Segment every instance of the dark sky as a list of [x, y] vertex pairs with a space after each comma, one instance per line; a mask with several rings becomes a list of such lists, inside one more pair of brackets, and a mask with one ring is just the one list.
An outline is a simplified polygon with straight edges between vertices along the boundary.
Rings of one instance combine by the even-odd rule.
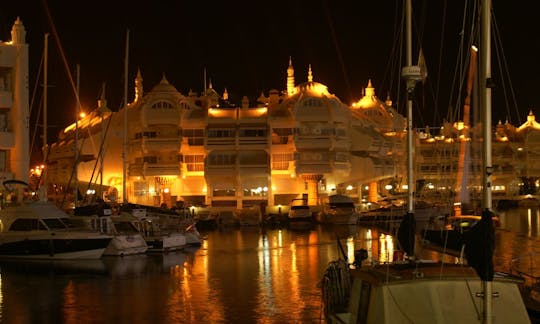
[[[37, 67], [42, 54], [44, 33], [49, 31], [49, 106], [54, 115], [49, 121], [55, 127], [54, 134], [73, 120], [75, 108], [75, 97], [59, 54], [51, 23], [55, 26], [69, 66], [74, 77], [77, 63], [80, 67], [80, 96], [83, 107], [95, 106], [104, 81], [110, 108], [117, 109], [122, 102], [126, 30], [130, 29], [129, 71], [130, 100], [133, 96], [132, 85], [138, 66], [141, 70], [146, 91], [158, 83], [164, 73], [171, 84], [185, 95], [192, 89], [198, 92], [203, 89], [204, 68], [218, 93], [226, 88], [234, 101], [245, 95], [253, 99], [273, 88], [285, 89], [288, 58], [292, 55], [297, 83], [306, 81], [308, 63], [312, 66], [315, 81], [323, 83], [347, 105], [361, 97], [362, 89], [371, 78], [380, 99], [390, 94], [400, 112], [405, 115], [402, 96], [397, 90], [399, 68], [402, 64], [393, 48], [400, 48], [396, 31], [401, 11], [402, 0], [368, 1], [293, 0], [283, 1], [112, 1], [8, 0], [0, 2], [0, 39], [10, 39], [10, 28], [18, 15], [27, 29], [27, 41], [30, 45], [31, 74], [30, 79], [31, 93], [36, 83]], [[540, 106], [540, 97], [537, 93], [540, 82], [540, 29], [534, 1], [513, 1], [493, 0], [495, 19], [505, 60], [503, 65], [493, 56], [496, 86], [494, 93], [494, 121], [508, 119], [515, 124], [523, 122], [528, 111]], [[456, 104], [451, 97], [457, 93], [455, 75], [458, 47], [465, 0], [413, 0], [415, 19], [415, 51], [416, 59], [419, 43], [424, 47], [429, 75], [419, 97], [414, 120], [415, 126], [439, 126]], [[501, 75], [498, 65], [506, 68]], [[52, 19], [48, 20], [46, 6]], [[505, 81], [499, 76], [508, 74]], [[503, 95], [507, 92], [508, 105]]]

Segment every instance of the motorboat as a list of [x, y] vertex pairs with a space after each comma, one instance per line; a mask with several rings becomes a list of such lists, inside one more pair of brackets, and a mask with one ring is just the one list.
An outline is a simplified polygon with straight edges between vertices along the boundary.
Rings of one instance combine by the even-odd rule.
[[296, 225], [300, 226], [304, 225], [305, 226], [312, 225], [313, 221], [313, 216], [310, 208], [307, 204], [307, 201], [304, 199], [293, 199], [291, 202], [288, 213], [288, 221], [290, 226], [294, 226]]
[[168, 229], [163, 225], [158, 216], [148, 216], [144, 208], [131, 207], [130, 212], [124, 211], [120, 213], [125, 217], [128, 218], [131, 222], [143, 236], [148, 246], [147, 252], [166, 252], [179, 250], [183, 250], [187, 245], [186, 235], [183, 232], [172, 229]]
[[202, 243], [201, 235], [197, 228], [197, 223], [189, 209], [187, 208], [168, 209], [137, 205], [126, 205], [120, 209], [124, 212], [120, 213], [125, 216], [131, 214], [130, 217], [135, 216], [137, 226], [142, 227], [138, 222], [144, 219], [147, 220], [151, 220], [157, 224], [151, 226], [158, 227], [160, 232], [173, 233], [181, 233], [185, 238], [186, 242], [186, 246], [200, 246]]
[[319, 223], [330, 224], [334, 224], [353, 225], [357, 224], [359, 213], [357, 213], [356, 208], [353, 201], [350, 197], [343, 195], [333, 195], [328, 197], [329, 200], [327, 204], [324, 205], [322, 210], [316, 214], [316, 221]]
[[[100, 259], [113, 237], [96, 231], [73, 227], [68, 214], [50, 202], [41, 200], [24, 200], [6, 203], [0, 211], [0, 257], [5, 258], [51, 259]], [[4, 187], [9, 181], [4, 181]]]
[[113, 238], [103, 253], [104, 256], [122, 256], [136, 254], [141, 254], [147, 252], [148, 246], [143, 236], [131, 222], [125, 216], [112, 214], [111, 208], [107, 205], [102, 208], [99, 203], [96, 205], [91, 205], [80, 208], [75, 208], [74, 214], [71, 218], [71, 223], [76, 223], [80, 226], [84, 226], [93, 230], [111, 235]]

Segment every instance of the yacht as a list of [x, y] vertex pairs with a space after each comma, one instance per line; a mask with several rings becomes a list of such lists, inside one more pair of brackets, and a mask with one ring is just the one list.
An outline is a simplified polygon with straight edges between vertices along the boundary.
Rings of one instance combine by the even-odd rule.
[[0, 258], [11, 258], [44, 259], [52, 260], [61, 259], [100, 259], [113, 237], [99, 232], [72, 227], [68, 214], [47, 201], [23, 201], [6, 205], [0, 210]]
[[312, 225], [313, 221], [312, 212], [305, 199], [293, 199], [290, 205], [288, 214], [288, 218], [289, 226], [308, 226]]
[[356, 210], [353, 200], [349, 197], [344, 195], [333, 195], [328, 197], [330, 201], [326, 204], [325, 204], [322, 210], [316, 214], [317, 223], [338, 224], [353, 225], [357, 224], [359, 215]]
[[121, 215], [113, 215], [109, 205], [102, 209], [99, 204], [75, 208], [74, 214], [71, 218], [71, 222], [80, 226], [89, 228], [93, 230], [111, 235], [113, 238], [104, 252], [103, 256], [121, 256], [146, 253], [148, 246], [143, 236], [130, 221]]

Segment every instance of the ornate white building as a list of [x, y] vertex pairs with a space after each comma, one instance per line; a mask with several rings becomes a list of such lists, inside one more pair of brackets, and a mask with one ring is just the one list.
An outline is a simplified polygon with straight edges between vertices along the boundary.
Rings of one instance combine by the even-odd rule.
[[[370, 81], [365, 91], [365, 95], [351, 107], [344, 104], [322, 84], [314, 81], [311, 65], [308, 69], [307, 82], [296, 84], [293, 66], [290, 59], [287, 71], [286, 90], [269, 90], [266, 96], [263, 92], [255, 103], [244, 97], [239, 106], [230, 103], [226, 88], [221, 96], [214, 90], [212, 84], [200, 95], [191, 91], [186, 95], [181, 94], [165, 77], [148, 92], [144, 92], [142, 75], [139, 71], [135, 80], [135, 99], [124, 109], [112, 114], [102, 98], [95, 110], [79, 121], [63, 130], [50, 150], [48, 180], [58, 193], [73, 191], [75, 181], [73, 172], [75, 139], [77, 133], [80, 160], [77, 175], [80, 191], [105, 189], [103, 195], [106, 199], [123, 201], [123, 138], [127, 135], [126, 162], [126, 200], [132, 203], [154, 205], [165, 203], [170, 207], [180, 200], [189, 205], [205, 205], [217, 210], [234, 210], [252, 206], [261, 206], [271, 213], [282, 207], [284, 212], [291, 200], [301, 196], [306, 197], [309, 205], [319, 205], [322, 198], [337, 192], [346, 192], [359, 201], [365, 193], [365, 186], [378, 180], [396, 176], [403, 161], [403, 130], [406, 122], [388, 103], [378, 100]], [[377, 186], [371, 184], [372, 199], [376, 199]], [[128, 128], [123, 127], [126, 115]], [[72, 184], [67, 191], [69, 178]]]

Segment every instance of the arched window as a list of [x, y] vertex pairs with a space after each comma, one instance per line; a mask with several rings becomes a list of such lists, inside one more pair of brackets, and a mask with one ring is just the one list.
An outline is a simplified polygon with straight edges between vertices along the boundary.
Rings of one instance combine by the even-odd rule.
[[153, 109], [173, 109], [173, 105], [171, 103], [164, 101], [159, 101], [155, 103], [150, 107]]

